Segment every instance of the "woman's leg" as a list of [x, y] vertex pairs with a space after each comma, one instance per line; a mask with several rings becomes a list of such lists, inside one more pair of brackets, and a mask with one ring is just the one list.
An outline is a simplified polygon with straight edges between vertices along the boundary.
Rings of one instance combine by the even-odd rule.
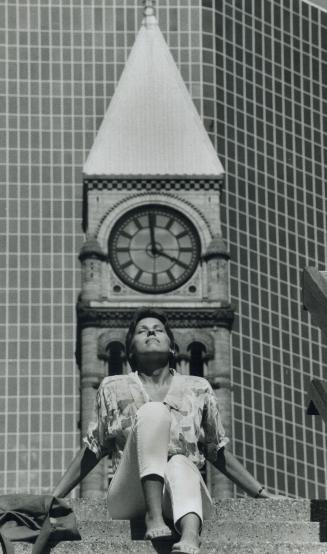
[[138, 412], [136, 432], [139, 469], [146, 507], [145, 521], [147, 530], [147, 534], [150, 538], [155, 531], [162, 529], [164, 534], [170, 533], [163, 520], [162, 507], [162, 498], [165, 472], [167, 463], [170, 434], [170, 426], [171, 422], [169, 409], [162, 403], [158, 402], [151, 402], [144, 405]]
[[199, 471], [195, 465], [183, 455], [175, 455], [168, 461], [165, 478], [164, 503], [163, 501], [164, 512], [167, 517], [172, 517], [177, 531], [181, 534], [181, 539], [180, 543], [186, 543], [197, 547], [199, 544], [199, 536], [202, 526], [203, 519], [207, 519], [210, 515], [212, 507], [212, 501], [210, 495]]
[[162, 514], [162, 494], [164, 474], [166, 469], [170, 427], [170, 414], [168, 409], [164, 404], [157, 402], [151, 402], [145, 404], [138, 410], [134, 426], [128, 438], [123, 454], [122, 459], [111, 483], [108, 492], [109, 512], [114, 519], [129, 519], [146, 514], [147, 529], [150, 530], [164, 525]]

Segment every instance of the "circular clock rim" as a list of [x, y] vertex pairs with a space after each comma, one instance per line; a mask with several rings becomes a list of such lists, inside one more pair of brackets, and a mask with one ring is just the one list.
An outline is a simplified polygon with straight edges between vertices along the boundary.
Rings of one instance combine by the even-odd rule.
[[[184, 285], [194, 274], [197, 268], [201, 255], [201, 242], [198, 231], [193, 223], [187, 216], [177, 209], [161, 204], [150, 203], [144, 205], [129, 209], [126, 213], [120, 216], [111, 229], [108, 241], [108, 257], [115, 275], [126, 285], [132, 289], [150, 295], [156, 295], [174, 291]], [[156, 289], [151, 285], [144, 285], [136, 283], [130, 278], [126, 277], [121, 269], [119, 264], [115, 258], [115, 252], [114, 241], [117, 235], [117, 231], [127, 219], [136, 214], [150, 210], [150, 209], [165, 212], [178, 218], [185, 222], [186, 226], [190, 229], [192, 238], [193, 255], [194, 261], [191, 265], [191, 269], [183, 273], [180, 279], [161, 286]]]

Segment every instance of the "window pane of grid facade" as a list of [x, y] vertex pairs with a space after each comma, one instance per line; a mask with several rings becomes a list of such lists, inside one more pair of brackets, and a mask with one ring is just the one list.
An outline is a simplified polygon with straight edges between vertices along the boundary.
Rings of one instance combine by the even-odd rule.
[[[238, 311], [233, 335], [234, 439], [236, 453], [266, 486], [297, 496], [325, 496], [326, 434], [320, 419], [305, 417], [305, 393], [311, 376], [321, 376], [327, 357], [321, 336], [301, 307], [301, 269], [306, 265], [326, 264], [326, 201], [323, 148], [327, 146], [320, 115], [326, 112], [326, 86], [323, 82], [323, 60], [326, 56], [326, 13], [305, 2], [286, 0], [256, 2], [252, 0], [160, 0], [157, 12], [160, 26], [227, 172], [223, 203], [224, 232], [232, 255], [232, 296]], [[74, 359], [75, 339], [75, 303], [80, 287], [80, 269], [77, 257], [82, 241], [81, 225], [82, 207], [81, 170], [127, 58], [142, 18], [141, 2], [126, 0], [27, 0], [0, 1], [1, 122], [2, 158], [0, 220], [2, 235], [1, 299], [0, 448], [1, 493], [18, 491], [49, 492], [79, 446], [79, 402], [78, 373]]]

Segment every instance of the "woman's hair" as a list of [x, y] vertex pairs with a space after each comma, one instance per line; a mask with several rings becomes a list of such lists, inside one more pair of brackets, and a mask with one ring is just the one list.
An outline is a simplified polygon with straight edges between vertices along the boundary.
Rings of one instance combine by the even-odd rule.
[[139, 321], [143, 319], [148, 317], [155, 318], [162, 322], [164, 326], [166, 332], [170, 340], [170, 344], [171, 352], [169, 360], [171, 364], [174, 360], [175, 342], [174, 336], [168, 322], [166, 315], [162, 311], [152, 308], [142, 307], [135, 311], [134, 315], [127, 332], [126, 336], [125, 347], [127, 359], [128, 359], [132, 369], [134, 372], [136, 370], [134, 358], [133, 354], [131, 350], [132, 341], [134, 336], [136, 327]]

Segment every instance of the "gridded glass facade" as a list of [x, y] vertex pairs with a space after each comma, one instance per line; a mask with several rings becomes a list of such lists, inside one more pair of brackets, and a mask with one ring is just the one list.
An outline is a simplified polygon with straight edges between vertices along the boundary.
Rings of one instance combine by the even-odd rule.
[[[225, 168], [226, 182], [223, 200], [224, 233], [232, 255], [231, 288], [237, 314], [233, 335], [234, 427], [235, 454], [270, 488], [296, 496], [326, 496], [325, 482], [326, 452], [325, 429], [319, 418], [305, 417], [305, 393], [311, 376], [322, 376], [327, 356], [319, 331], [311, 324], [301, 305], [301, 270], [306, 265], [326, 266], [326, 197], [324, 171], [326, 137], [323, 133], [322, 114], [326, 114], [326, 61], [327, 13], [311, 4], [297, 0], [158, 0], [157, 14], [161, 28]], [[0, 226], [2, 239], [0, 344], [0, 492], [46, 492], [51, 490], [79, 444], [79, 402], [78, 373], [74, 359], [75, 339], [75, 303], [80, 287], [80, 269], [77, 257], [82, 241], [81, 225], [82, 207], [81, 170], [127, 58], [143, 16], [140, 0], [0, 0], [1, 176]]]
[[326, 181], [325, 174], [327, 141], [322, 122], [327, 112], [327, 72], [327, 13], [303, 1], [295, 0], [214, 0], [205, 0], [203, 10], [203, 35], [204, 115], [206, 126], [216, 145], [226, 172], [226, 182], [223, 207], [224, 231], [231, 253], [231, 288], [237, 314], [233, 335], [234, 427], [235, 451], [259, 480], [271, 488], [293, 496], [326, 497], [325, 472], [327, 455], [325, 429], [320, 419], [306, 416], [306, 393], [311, 376], [323, 378], [327, 359], [326, 341], [301, 308], [301, 274], [304, 266], [311, 265], [326, 268], [327, 221]]
[[[76, 320], [75, 305], [80, 286], [80, 267], [77, 258], [82, 242], [82, 167], [124, 66], [142, 19], [142, 2], [116, 0], [0, 0], [1, 172], [1, 193], [0, 213], [2, 261], [0, 271], [1, 316], [0, 321], [0, 493], [20, 491], [41, 492], [51, 491], [79, 445], [79, 376], [74, 357]], [[161, 1], [158, 16], [162, 30], [200, 112], [202, 92], [201, 39], [201, 5], [199, 0]]]

